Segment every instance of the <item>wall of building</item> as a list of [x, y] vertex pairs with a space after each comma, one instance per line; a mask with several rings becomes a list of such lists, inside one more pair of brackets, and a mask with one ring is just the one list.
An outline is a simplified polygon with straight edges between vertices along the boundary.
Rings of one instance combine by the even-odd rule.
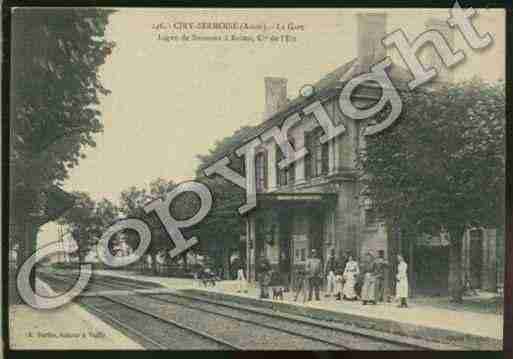
[[[348, 251], [359, 257], [371, 249], [376, 254], [379, 249], [387, 250], [387, 236], [385, 227], [380, 223], [370, 227], [365, 224], [365, 213], [359, 194], [361, 187], [357, 180], [350, 177], [355, 174], [359, 149], [364, 143], [360, 135], [360, 124], [342, 114], [337, 97], [322, 104], [335, 125], [344, 124], [346, 131], [335, 139], [329, 142], [329, 174], [306, 180], [305, 175], [304, 158], [295, 162], [295, 182], [287, 185], [279, 187], [277, 182], [276, 155], [277, 145], [273, 140], [267, 141], [257, 151], [267, 151], [267, 193], [278, 192], [291, 193], [336, 192], [338, 196], [336, 206], [324, 215], [322, 235], [324, 241], [322, 257], [326, 258], [333, 248], [338, 256]], [[309, 220], [303, 216], [296, 214], [294, 219], [292, 239], [300, 251], [304, 246], [308, 257], [310, 246]], [[304, 119], [289, 131], [289, 135], [294, 141], [296, 149], [304, 147], [304, 133], [312, 130], [320, 126], [312, 115], [306, 116], [301, 115]], [[279, 243], [272, 247], [266, 247], [266, 254], [272, 265], [278, 265], [278, 257]], [[356, 106], [369, 106], [368, 101], [357, 101]], [[336, 182], [332, 179], [338, 176]], [[296, 257], [295, 251], [292, 256]]]
[[385, 227], [384, 223], [377, 223], [376, 225], [371, 227], [363, 225], [361, 233], [360, 250], [359, 255], [361, 259], [367, 252], [371, 251], [375, 257], [377, 255], [379, 250], [384, 250], [388, 257], [388, 247], [386, 227]]
[[479, 256], [480, 262], [479, 266], [481, 267], [480, 274], [480, 285], [472, 284], [475, 288], [490, 291], [496, 291], [497, 287], [497, 248], [496, 244], [497, 236], [497, 231], [494, 229], [483, 229], [479, 238], [471, 235], [471, 231], [467, 231], [463, 237], [462, 248], [463, 279], [468, 278], [472, 281], [472, 276], [473, 266], [476, 265], [471, 252], [472, 250], [472, 241], [480, 241], [478, 250], [480, 250]]

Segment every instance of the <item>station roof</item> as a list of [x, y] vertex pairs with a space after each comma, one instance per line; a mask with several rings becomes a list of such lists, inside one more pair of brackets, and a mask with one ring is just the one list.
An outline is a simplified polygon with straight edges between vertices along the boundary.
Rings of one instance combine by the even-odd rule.
[[[201, 170], [230, 154], [242, 145], [252, 140], [274, 126], [281, 126], [284, 121], [291, 115], [301, 110], [316, 101], [323, 101], [338, 96], [347, 82], [363, 73], [369, 72], [371, 66], [370, 59], [360, 59], [356, 58], [345, 63], [323, 77], [313, 85], [315, 90], [314, 94], [308, 97], [304, 97], [300, 95], [293, 99], [278, 112], [274, 114], [252, 129], [237, 141], [216, 156], [201, 168]], [[386, 70], [395, 87], [400, 91], [409, 91], [407, 83], [413, 79], [411, 73], [402, 67], [392, 63]], [[372, 98], [379, 99], [380, 91], [375, 85], [371, 86], [364, 84], [361, 87], [370, 91], [355, 91], [355, 97], [359, 95], [368, 98]]]

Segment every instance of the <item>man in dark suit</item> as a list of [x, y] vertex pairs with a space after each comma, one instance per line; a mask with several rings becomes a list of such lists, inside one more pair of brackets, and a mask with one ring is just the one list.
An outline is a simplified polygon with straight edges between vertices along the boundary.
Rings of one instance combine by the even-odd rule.
[[270, 273], [271, 267], [269, 261], [262, 254], [259, 261], [258, 272], [259, 283], [261, 291], [260, 292], [260, 299], [269, 299], [269, 293]]
[[384, 257], [384, 250], [378, 250], [378, 257], [375, 261], [374, 266], [374, 272], [376, 280], [377, 301], [383, 302], [386, 298], [385, 293], [385, 278], [388, 267], [388, 263]]
[[313, 291], [315, 291], [315, 296], [316, 300], [320, 300], [320, 286], [322, 281], [321, 276], [322, 271], [321, 260], [319, 259], [315, 249], [312, 249], [310, 258], [308, 258], [306, 265], [306, 270], [308, 278], [309, 288], [309, 302], [312, 298]]

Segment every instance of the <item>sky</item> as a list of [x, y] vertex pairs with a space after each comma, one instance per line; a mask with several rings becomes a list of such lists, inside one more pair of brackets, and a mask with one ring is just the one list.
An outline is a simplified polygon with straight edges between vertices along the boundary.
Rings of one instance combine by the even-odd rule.
[[[71, 173], [63, 188], [68, 191], [87, 191], [96, 201], [105, 198], [116, 202], [121, 191], [132, 186], [146, 186], [158, 176], [178, 182], [193, 179], [198, 154], [206, 154], [216, 141], [231, 134], [243, 125], [255, 125], [261, 121], [264, 110], [264, 76], [287, 77], [289, 98], [295, 98], [303, 85], [313, 83], [340, 65], [354, 58], [356, 54], [356, 14], [364, 12], [383, 12], [387, 14], [387, 33], [401, 28], [411, 40], [425, 31], [424, 22], [429, 18], [447, 19], [449, 15], [448, 9], [378, 9], [148, 9], [124, 8], [111, 16], [106, 37], [117, 44], [114, 50], [100, 70], [101, 82], [113, 93], [101, 97], [100, 109], [104, 126], [103, 133], [96, 135], [97, 147], [85, 149], [86, 157]], [[287, 43], [195, 41], [183, 42], [159, 41], [153, 25], [161, 23], [190, 22], [217, 22], [215, 21], [303, 25], [305, 30], [296, 32], [296, 41]], [[489, 32], [495, 42], [487, 49], [476, 52], [468, 46], [459, 32], [455, 33], [455, 48], [465, 51], [466, 60], [452, 71], [456, 81], [476, 76], [488, 81], [504, 80], [505, 66], [505, 13], [499, 9], [479, 9], [473, 23], [481, 34]], [[38, 239], [39, 245], [57, 240], [56, 224], [50, 223], [43, 227]], [[404, 66], [396, 50], [386, 52], [397, 64]], [[220, 31], [193, 31], [198, 35], [216, 34]], [[191, 31], [173, 31], [178, 34]]]

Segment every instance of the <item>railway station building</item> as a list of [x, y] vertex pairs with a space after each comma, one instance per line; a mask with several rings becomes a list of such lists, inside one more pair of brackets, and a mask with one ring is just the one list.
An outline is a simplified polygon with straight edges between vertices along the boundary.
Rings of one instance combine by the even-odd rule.
[[[272, 77], [265, 77], [265, 118], [246, 138], [240, 139], [239, 146], [274, 126], [280, 126], [291, 115], [297, 114], [303, 119], [288, 132], [290, 141], [297, 149], [306, 146], [309, 154], [281, 170], [277, 164], [281, 159], [281, 151], [274, 140], [264, 141], [256, 151], [255, 162], [255, 181], [257, 192], [257, 208], [246, 214], [246, 232], [243, 236], [246, 268], [250, 282], [256, 280], [256, 263], [262, 255], [267, 258], [274, 269], [280, 272], [286, 283], [292, 281], [296, 269], [305, 264], [311, 249], [316, 249], [323, 262], [333, 250], [338, 257], [350, 252], [359, 261], [370, 250], [376, 257], [380, 249], [391, 262], [396, 253], [402, 252], [408, 262], [415, 262], [407, 245], [399, 243], [391, 238], [391, 232], [373, 208], [371, 201], [361, 194], [364, 190], [357, 164], [358, 153], [365, 144], [363, 129], [369, 124], [369, 120], [354, 120], [343, 115], [339, 107], [339, 96], [345, 83], [352, 78], [370, 71], [370, 66], [380, 61], [388, 55], [380, 40], [386, 35], [386, 14], [359, 14], [357, 18], [357, 52], [355, 59], [337, 68], [313, 85], [314, 93], [309, 96], [299, 96], [292, 100], [287, 99], [287, 79]], [[336, 125], [343, 123], [346, 131], [322, 145], [319, 139], [324, 132], [312, 114], [306, 116], [302, 110], [315, 101], [319, 101]], [[353, 94], [352, 103], [357, 107], [370, 106], [380, 99], [381, 91], [375, 84], [368, 82], [361, 85]], [[407, 91], [407, 84], [414, 76], [406, 69], [393, 63], [386, 71], [398, 92]], [[437, 81], [450, 81], [450, 73], [445, 69], [434, 49], [430, 50], [420, 56], [424, 64], [432, 65], [440, 71]], [[436, 28], [451, 42], [453, 32], [445, 22], [432, 20], [426, 23], [427, 28]], [[489, 278], [495, 270], [490, 260], [480, 259], [485, 265], [481, 266], [481, 278]], [[492, 236], [487, 236], [487, 248], [493, 247]], [[427, 268], [437, 264], [423, 262]], [[464, 246], [465, 253], [469, 256], [468, 246]]]

